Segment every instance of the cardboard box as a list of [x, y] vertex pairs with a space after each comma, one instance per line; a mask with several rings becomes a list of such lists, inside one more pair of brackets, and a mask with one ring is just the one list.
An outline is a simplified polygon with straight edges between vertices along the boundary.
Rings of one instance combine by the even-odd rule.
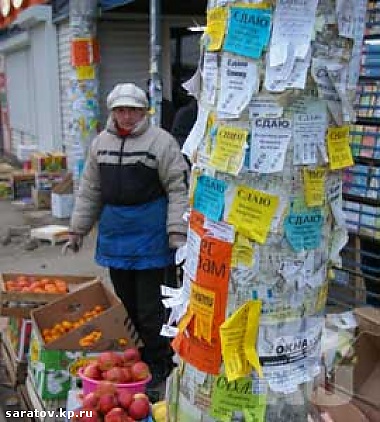
[[12, 183], [8, 180], [9, 181], [4, 180], [0, 180], [0, 199], [11, 199], [12, 197]]
[[67, 170], [67, 158], [66, 154], [58, 152], [44, 153], [38, 152], [31, 155], [31, 163], [32, 169], [39, 173], [44, 172], [55, 172]]
[[[100, 281], [96, 280], [55, 301], [31, 311], [32, 321], [41, 342], [46, 350], [88, 350], [90, 347], [80, 346], [80, 340], [93, 331], [100, 331], [102, 336], [95, 344], [91, 345], [91, 351], [116, 350], [134, 346], [141, 347], [142, 343], [120, 299]], [[105, 310], [77, 328], [67, 332], [58, 338], [46, 344], [43, 340], [42, 335], [43, 330], [51, 328], [56, 324], [65, 320], [75, 322], [82, 318], [85, 312], [91, 311], [97, 305], [102, 306]]]
[[[84, 359], [87, 354], [92, 354], [82, 351], [52, 350], [47, 350], [44, 346], [35, 328], [33, 328], [31, 336], [28, 375], [31, 379], [36, 390], [41, 398], [45, 400], [60, 399], [66, 399], [68, 391], [72, 388], [76, 386], [77, 378], [76, 374], [77, 365], [75, 365], [76, 361]], [[72, 370], [72, 365], [75, 370]]]
[[327, 412], [334, 422], [369, 422], [369, 420], [363, 412], [355, 405], [351, 402], [349, 397], [339, 393], [332, 393], [326, 390], [322, 387], [318, 387], [312, 396], [311, 401], [318, 409], [322, 413]]
[[16, 172], [11, 175], [12, 191], [12, 199], [19, 199], [28, 198], [32, 197], [32, 188], [35, 184], [35, 173], [28, 173]]
[[45, 190], [37, 189], [34, 187], [32, 187], [32, 200], [34, 205], [36, 209], [50, 209], [51, 205], [51, 190]]
[[47, 190], [51, 190], [58, 184], [62, 183], [67, 175], [67, 173], [65, 172], [49, 172], [37, 173], [36, 171], [35, 176], [35, 185], [36, 189]]
[[[57, 398], [43, 399], [37, 391], [37, 389], [30, 371], [29, 372], [25, 381], [25, 388], [27, 396], [28, 402], [28, 408], [39, 411], [41, 416], [41, 412], [54, 411], [54, 415], [59, 415], [60, 409], [64, 409], [66, 404], [67, 398]], [[37, 421], [44, 422], [64, 422], [64, 420], [58, 417], [50, 417], [42, 418], [42, 417]]]
[[376, 335], [380, 335], [380, 309], [372, 307], [361, 307], [354, 309], [354, 313], [357, 320], [358, 321], [359, 331], [366, 331], [372, 333]]
[[52, 215], [57, 218], [69, 218], [72, 214], [74, 203], [74, 194], [59, 194], [53, 192], [51, 195], [51, 207]]
[[370, 332], [360, 332], [353, 345], [355, 359], [347, 364], [339, 364], [335, 367], [332, 387], [337, 391], [341, 392], [370, 407], [380, 420], [380, 335], [376, 335]]
[[30, 319], [21, 318], [17, 317], [9, 317], [7, 327], [6, 334], [10, 344], [14, 351], [17, 359], [20, 361], [26, 361], [29, 352], [31, 331], [32, 329], [32, 323]]
[[34, 277], [35, 281], [46, 280], [62, 280], [66, 282], [69, 292], [76, 290], [80, 285], [94, 280], [97, 277], [88, 275], [73, 275], [51, 274], [36, 274], [14, 273], [0, 273], [0, 315], [9, 316], [15, 316], [23, 318], [30, 318], [30, 313], [36, 306], [50, 302], [68, 294], [65, 293], [33, 292], [7, 290], [6, 283], [10, 281], [15, 281], [21, 277], [26, 278]]

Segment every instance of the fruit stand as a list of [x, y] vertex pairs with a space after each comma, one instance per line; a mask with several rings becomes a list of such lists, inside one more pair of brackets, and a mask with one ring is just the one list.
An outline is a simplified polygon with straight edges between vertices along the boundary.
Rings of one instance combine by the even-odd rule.
[[4, 409], [6, 418], [19, 417], [32, 421], [99, 421], [151, 421], [152, 406], [145, 392], [146, 386], [151, 378], [149, 367], [141, 360], [139, 349], [142, 344], [120, 300], [100, 280], [93, 277], [77, 277], [54, 275], [3, 274], [0, 282], [1, 290], [1, 313], [9, 318], [2, 336], [1, 347], [1, 361], [7, 372], [7, 384], [14, 390], [17, 404], [12, 410]]

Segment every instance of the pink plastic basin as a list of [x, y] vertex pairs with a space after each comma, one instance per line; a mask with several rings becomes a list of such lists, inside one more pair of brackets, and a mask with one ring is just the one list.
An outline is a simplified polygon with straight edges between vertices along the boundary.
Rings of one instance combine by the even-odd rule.
[[[149, 383], [152, 377], [150, 376], [144, 380], [136, 382], [132, 382], [125, 384], [114, 383], [117, 391], [121, 391], [126, 390], [133, 394], [138, 393], [145, 393], [147, 384]], [[82, 381], [82, 387], [84, 396], [85, 395], [96, 390], [97, 386], [103, 381], [101, 380], [95, 380], [84, 376], [83, 372], [83, 368], [78, 369], [78, 374]]]

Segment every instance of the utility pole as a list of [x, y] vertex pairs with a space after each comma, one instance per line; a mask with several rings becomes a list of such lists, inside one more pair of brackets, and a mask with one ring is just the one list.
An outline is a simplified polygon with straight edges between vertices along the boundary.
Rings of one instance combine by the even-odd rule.
[[77, 187], [83, 168], [89, 145], [97, 133], [99, 124], [99, 82], [98, 78], [99, 48], [96, 36], [96, 22], [98, 15], [98, 0], [70, 0], [69, 9], [69, 19], [71, 35], [71, 64], [72, 68], [69, 85], [69, 95], [72, 106], [71, 110], [70, 133], [70, 144], [68, 148], [68, 155], [73, 171], [74, 186]]
[[161, 55], [162, 51], [161, 36], [161, 0], [150, 0], [150, 67], [149, 71], [150, 75], [149, 86], [150, 109], [151, 115], [151, 121], [152, 125], [160, 126], [161, 122], [162, 104], [162, 66]]
[[198, 117], [182, 149], [192, 162], [188, 240], [181, 262], [185, 256], [183, 287], [177, 292], [167, 290], [165, 302], [172, 312], [162, 332], [173, 338], [172, 345], [181, 360], [167, 385], [169, 422], [306, 422], [310, 413], [310, 397], [319, 374], [323, 372], [321, 344], [331, 265], [340, 265], [339, 253], [349, 239], [342, 207], [342, 171], [353, 164], [348, 127], [355, 119], [352, 106], [360, 64], [352, 49], [361, 50], [367, 1], [281, 0], [256, 1], [208, 0], [207, 25], [202, 42], [202, 55], [198, 71], [187, 85], [198, 100]]

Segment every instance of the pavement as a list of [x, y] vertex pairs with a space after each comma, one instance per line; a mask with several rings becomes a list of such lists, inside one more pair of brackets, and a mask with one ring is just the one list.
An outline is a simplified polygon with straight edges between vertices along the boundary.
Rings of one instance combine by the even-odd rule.
[[47, 274], [92, 275], [100, 276], [108, 279], [106, 269], [98, 266], [93, 260], [96, 237], [95, 229], [85, 239], [83, 248], [76, 254], [69, 252], [64, 256], [61, 252], [63, 243], [52, 245], [49, 241], [39, 240], [37, 246], [34, 250], [25, 250], [25, 245], [30, 231], [29, 229], [46, 226], [50, 224], [68, 226], [68, 220], [57, 219], [52, 217], [49, 210], [38, 211], [21, 209], [10, 201], [0, 201], [0, 239], [4, 240], [10, 228], [15, 232], [19, 231], [22, 233], [11, 236], [10, 242], [5, 245], [0, 242], [0, 266], [1, 272], [26, 272]]

